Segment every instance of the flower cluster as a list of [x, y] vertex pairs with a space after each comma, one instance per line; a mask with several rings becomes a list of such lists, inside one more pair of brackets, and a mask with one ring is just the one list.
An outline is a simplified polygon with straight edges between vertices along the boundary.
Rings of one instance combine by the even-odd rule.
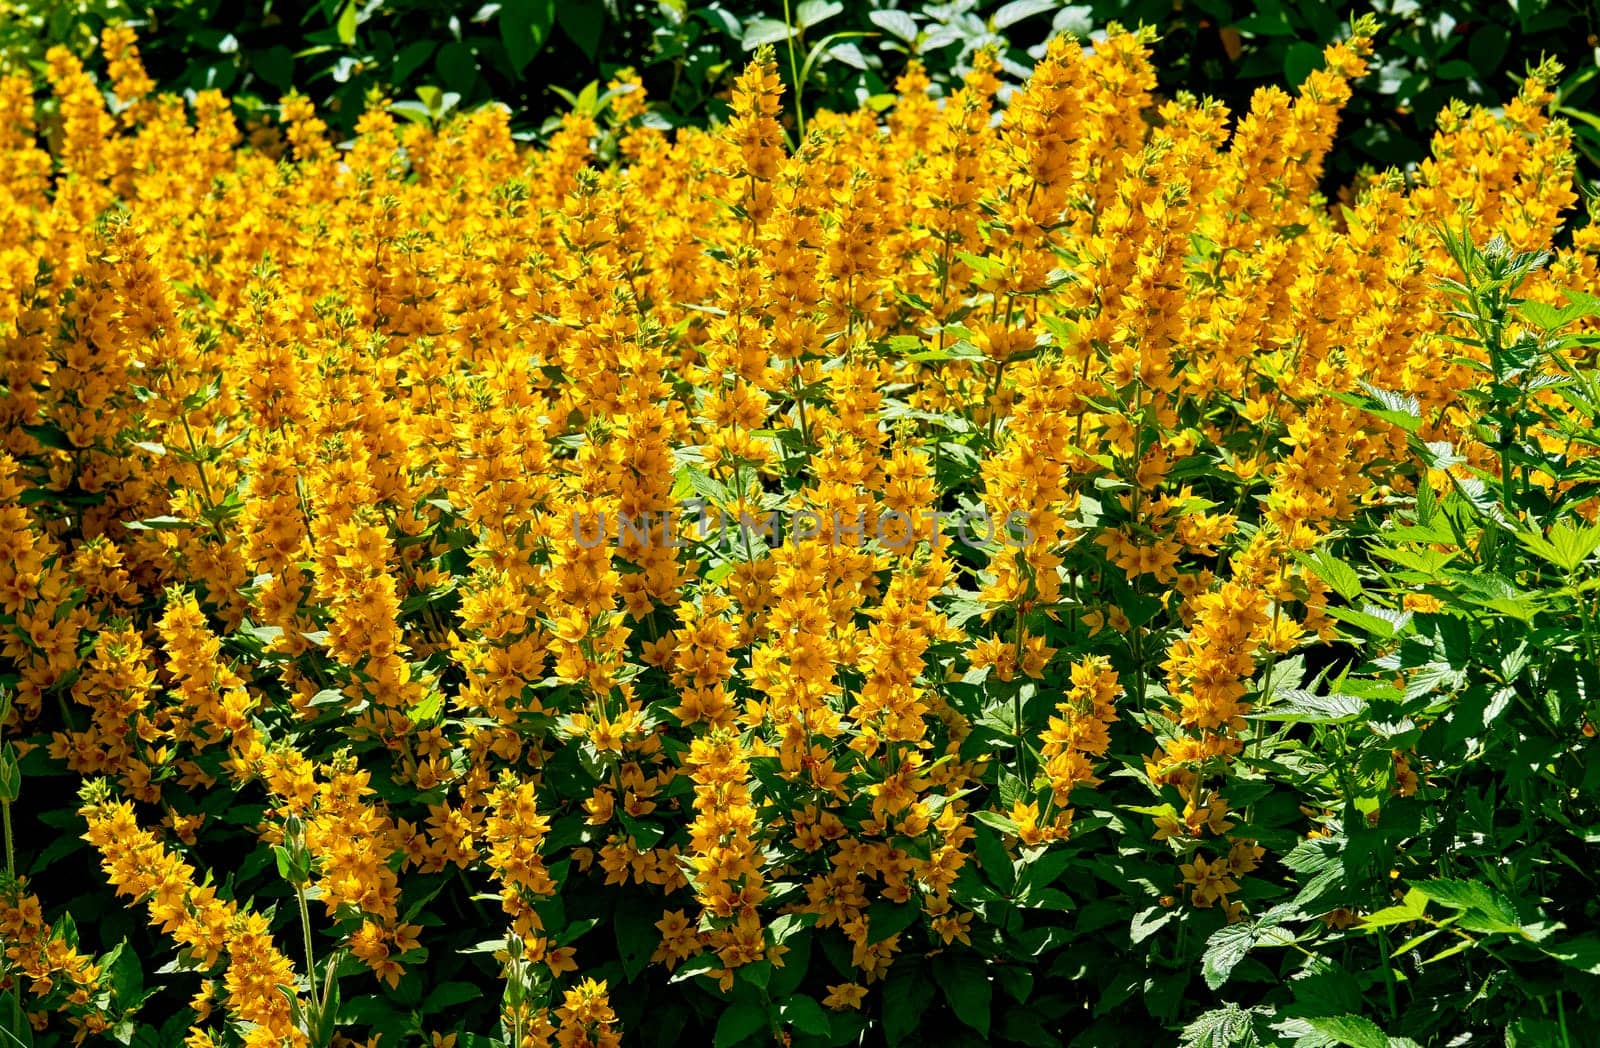
[[[1265, 856], [1324, 828], [1317, 805], [1235, 808], [1271, 770], [1245, 769], [1259, 709], [1308, 647], [1332, 637], [1334, 595], [1308, 556], [1365, 505], [1403, 493], [1404, 433], [1350, 403], [1362, 382], [1416, 398], [1422, 434], [1475, 462], [1490, 458], [1463, 399], [1475, 362], [1437, 282], [1451, 264], [1435, 229], [1468, 221], [1526, 250], [1550, 245], [1573, 202], [1567, 126], [1548, 117], [1551, 75], [1537, 71], [1503, 112], [1452, 107], [1421, 169], [1367, 177], [1334, 207], [1317, 190], [1341, 104], [1364, 71], [1372, 27], [1360, 22], [1294, 93], [1264, 89], [1242, 115], [1191, 97], [1158, 100], [1144, 34], [1051, 42], [1027, 86], [1002, 105], [991, 54], [944, 100], [913, 64], [892, 107], [813, 115], [800, 138], [780, 120], [778, 64], [763, 51], [736, 82], [726, 127], [663, 132], [626, 76], [529, 149], [494, 106], [437, 125], [372, 107], [352, 142], [337, 146], [305, 98], [284, 99], [279, 124], [244, 136], [224, 98], [153, 96], [130, 33], [107, 31], [105, 78], [55, 51], [48, 151], [26, 82], [0, 80], [0, 681], [14, 697], [0, 726], [31, 773], [18, 805], [43, 805], [32, 770], [86, 780], [82, 817], [107, 890], [143, 907], [152, 935], [183, 950], [168, 986], [193, 994], [191, 1045], [291, 1045], [426, 1036], [456, 1008], [522, 1044], [607, 1045], [655, 1016], [650, 987], [693, 990], [742, 1037], [783, 1029], [848, 1041], [901, 967], [1057, 951], [1072, 935], [1015, 916], [1162, 903], [1191, 923], [1237, 921], [1271, 903]], [[40, 1030], [53, 1013], [80, 1036], [116, 1017], [91, 952], [52, 935], [50, 879], [0, 881], [6, 971]], [[658, 520], [692, 497], [726, 520], [807, 519], [809, 534], [585, 538], [582, 520]], [[1581, 229], [1556, 256], [1551, 281], [1600, 282], [1600, 233]], [[952, 520], [1016, 515], [1026, 533], [954, 535]], [[380, 995], [402, 1003], [339, 1012], [339, 983]], [[1101, 885], [1136, 852], [1149, 862], [1112, 894]], [[1396, 750], [1397, 797], [1427, 790]], [[63, 855], [23, 840], [42, 871]], [[1543, 276], [1523, 293], [1558, 304]]]

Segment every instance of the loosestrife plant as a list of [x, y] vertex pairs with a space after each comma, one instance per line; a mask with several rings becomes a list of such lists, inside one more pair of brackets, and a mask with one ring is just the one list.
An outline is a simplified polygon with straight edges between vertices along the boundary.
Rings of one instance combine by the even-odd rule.
[[[1560, 673], [1592, 678], [1592, 414], [1548, 422], [1539, 405], [1596, 402], [1584, 316], [1559, 291], [1596, 286], [1600, 231], [1579, 227], [1544, 269], [1505, 260], [1548, 251], [1573, 205], [1568, 127], [1547, 117], [1555, 69], [1536, 69], [1501, 112], [1452, 106], [1418, 171], [1372, 175], [1335, 203], [1317, 195], [1321, 167], [1374, 28], [1360, 21], [1293, 94], [1265, 88], [1242, 114], [1194, 97], [1156, 99], [1146, 34], [1053, 40], [1025, 87], [1000, 104], [992, 55], [942, 100], [913, 65], [888, 112], [814, 113], [787, 146], [774, 55], [760, 51], [736, 84], [726, 127], [663, 133], [629, 78], [532, 149], [516, 144], [500, 109], [402, 127], [379, 100], [340, 145], [304, 98], [285, 98], [277, 124], [239, 128], [226, 98], [153, 96], [130, 31], [107, 31], [103, 77], [58, 50], [48, 63], [59, 119], [41, 128], [27, 79], [0, 79], [0, 799], [7, 817], [0, 1017], [10, 1041], [272, 1046], [914, 1042], [1112, 1043], [1160, 1038], [1450, 1038], [1508, 1024], [1507, 999], [1566, 1038], [1594, 1023], [1594, 994], [1506, 989], [1515, 963], [1589, 979], [1598, 965], [1575, 915], [1501, 902], [1535, 866], [1582, 863], [1567, 841], [1499, 876], [1487, 851], [1465, 872], [1453, 841], [1494, 827], [1506, 793], [1441, 788], [1494, 746], [1566, 776], [1594, 766], [1591, 688], [1544, 719], [1540, 748], [1446, 726], [1540, 697], [1506, 664], [1476, 711], [1488, 677], [1418, 670], [1417, 645], [1473, 646], [1518, 597], [1518, 550], [1554, 551]], [[805, 529], [616, 527], [597, 543], [582, 521], [682, 520], [689, 504], [729, 521], [805, 518]], [[1423, 1007], [1418, 934], [1479, 949], [1425, 956], [1473, 1005]], [[1494, 571], [1399, 597], [1394, 585], [1455, 555]], [[1568, 797], [1543, 815], [1593, 834], [1593, 803]], [[1480, 611], [1418, 625], [1459, 593], [1490, 594]], [[1360, 574], [1345, 561], [1366, 528], [1388, 545]], [[1537, 662], [1502, 629], [1492, 651]], [[961, 530], [975, 516], [1020, 528]]]

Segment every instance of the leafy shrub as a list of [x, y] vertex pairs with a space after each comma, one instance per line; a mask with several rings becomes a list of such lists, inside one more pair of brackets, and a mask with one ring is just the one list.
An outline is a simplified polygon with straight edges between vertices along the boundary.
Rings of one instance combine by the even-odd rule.
[[[1600, 789], [1592, 749], [1600, 690], [1594, 569], [1600, 538], [1594, 503], [1600, 411], [1593, 360], [1600, 299], [1571, 289], [1556, 301], [1531, 278], [1549, 256], [1492, 240], [1485, 251], [1446, 229], [1443, 242], [1459, 273], [1441, 281], [1446, 305], [1462, 327], [1447, 337], [1482, 376], [1453, 399], [1424, 407], [1416, 397], [1375, 390], [1343, 397], [1407, 432], [1405, 496], [1391, 496], [1387, 511], [1364, 515], [1343, 539], [1361, 570], [1322, 548], [1308, 562], [1341, 598], [1330, 610], [1359, 657], [1305, 686], [1301, 665], [1285, 666], [1256, 717], [1273, 728], [1248, 763], [1267, 781], [1297, 783], [1297, 800], [1328, 812], [1327, 832], [1304, 841], [1282, 859], [1298, 876], [1292, 903], [1212, 935], [1206, 957], [1208, 979], [1220, 985], [1247, 955], [1316, 941], [1320, 953], [1279, 990], [1245, 1010], [1230, 1005], [1197, 1019], [1188, 1036], [1202, 1042], [1226, 1025], [1281, 1037], [1328, 1035], [1358, 1044], [1381, 1034], [1353, 1005], [1362, 990], [1383, 993], [1375, 1017], [1428, 1044], [1464, 1024], [1503, 1027], [1513, 1043], [1587, 1044], [1567, 1010], [1600, 973], [1595, 870], [1576, 860], [1589, 846]], [[1428, 413], [1455, 415], [1465, 447], [1439, 439]], [[1332, 934], [1304, 914], [1333, 907]]]
[[996, 59], [984, 56], [942, 106], [914, 67], [887, 111], [810, 112], [797, 148], [784, 146], [778, 52], [761, 49], [737, 81], [726, 126], [669, 132], [648, 123], [638, 81], [610, 83], [534, 149], [519, 147], [504, 109], [409, 123], [370, 109], [345, 149], [303, 95], [247, 141], [224, 97], [158, 98], [126, 30], [107, 33], [103, 84], [64, 49], [49, 55], [56, 132], [42, 149], [27, 77], [0, 79], [0, 441], [0, 800], [7, 850], [0, 906], [7, 980], [0, 1025], [41, 1047], [83, 1036], [141, 1045], [766, 1043], [1144, 1043], [1155, 1030], [1210, 1044], [1277, 1035], [1312, 1044], [1588, 1035], [1597, 1000], [1582, 845], [1596, 829], [1592, 794], [1592, 300], [1558, 289], [1595, 286], [1600, 230], [1584, 226], [1536, 272], [1574, 203], [1570, 128], [1549, 115], [1556, 75], [1543, 66], [1502, 111], [1451, 109], [1415, 179], [1380, 176], [1335, 211], [1316, 192], [1338, 119], [1372, 51], [1364, 21], [1291, 93], [1264, 89], [1241, 118], [1189, 96], [1159, 103], [1148, 34], [1114, 31], [1091, 50], [1059, 37], [1001, 110]]

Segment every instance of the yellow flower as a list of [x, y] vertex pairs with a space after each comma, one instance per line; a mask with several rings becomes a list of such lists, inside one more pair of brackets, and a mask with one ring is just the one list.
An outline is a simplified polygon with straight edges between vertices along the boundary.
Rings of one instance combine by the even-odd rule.
[[828, 993], [823, 999], [823, 1004], [832, 1010], [859, 1009], [867, 993], [866, 986], [848, 982], [827, 987]]

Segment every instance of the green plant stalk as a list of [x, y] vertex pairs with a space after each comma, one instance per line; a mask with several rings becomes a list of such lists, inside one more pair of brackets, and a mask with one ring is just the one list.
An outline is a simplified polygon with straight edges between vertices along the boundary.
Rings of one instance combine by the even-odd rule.
[[[1027, 793], [1032, 794], [1026, 769], [1026, 735], [1024, 726], [1022, 690], [1023, 681], [1018, 681], [1013, 692], [1013, 712], [1014, 716], [1018, 774]], [[1017, 668], [1020, 673], [1023, 648], [1023, 614], [1020, 605], [1015, 609], [1016, 615], [1014, 643]]]
[[[11, 800], [0, 802], [0, 827], [3, 831], [8, 892], [16, 892], [16, 872], [14, 836], [11, 814]], [[0, 951], [0, 971], [11, 975], [14, 1006], [9, 1034], [13, 1042], [19, 1045], [25, 1044], [21, 1039], [22, 1025], [25, 1021], [22, 1003], [21, 983], [10, 970], [10, 965], [5, 963], [4, 953]], [[0, 723], [0, 737], [3, 737], [3, 723]]]
[[796, 116], [797, 141], [803, 140], [805, 133], [805, 121], [803, 107], [803, 86], [796, 54], [795, 36], [796, 32], [792, 18], [789, 0], [784, 0], [784, 22], [787, 30], [786, 43], [794, 92], [794, 101]]
[[301, 921], [307, 972], [307, 987], [319, 1024], [321, 1015], [322, 1003], [319, 999], [315, 978], [314, 956], [310, 917], [305, 891], [303, 885], [295, 884], [295, 890]]
[[[1269, 649], [1262, 683], [1269, 691], [1259, 697], [1263, 699], [1270, 699], [1273, 686], [1273, 674], [1275, 670], [1278, 654], [1276, 647], [1272, 645]], [[1282, 614], [1282, 604], [1275, 599], [1273, 603], [1272, 628], [1272, 637], [1276, 637]], [[1252, 756], [1259, 755], [1259, 745], [1262, 732], [1257, 729], [1250, 741], [1250, 752]], [[1281, 563], [1277, 579], [1281, 583], [1284, 567]]]
[[216, 509], [219, 504], [213, 494], [208, 479], [205, 463], [200, 457], [198, 445], [186, 413], [179, 415], [190, 454], [197, 470], [205, 503], [204, 511], [213, 532], [221, 543], [226, 543], [226, 536], [216, 515]]
[[805, 400], [801, 372], [801, 358], [797, 357], [794, 362], [794, 368], [792, 374], [793, 395], [797, 409], [799, 432], [802, 446], [801, 450], [803, 456], [808, 453], [809, 445], [809, 438], [805, 407]]
[[522, 967], [523, 963], [522, 959], [519, 955], [508, 969], [508, 978], [517, 981], [518, 989], [515, 1001], [512, 1006], [512, 1039], [511, 1048], [522, 1048], [523, 1039], [522, 1024], [522, 1015], [523, 995], [526, 989], [522, 985], [523, 971]]
[[1398, 1022], [1398, 1010], [1395, 978], [1392, 966], [1391, 951], [1386, 929], [1379, 927], [1378, 933], [1383, 970], [1390, 1023]]

